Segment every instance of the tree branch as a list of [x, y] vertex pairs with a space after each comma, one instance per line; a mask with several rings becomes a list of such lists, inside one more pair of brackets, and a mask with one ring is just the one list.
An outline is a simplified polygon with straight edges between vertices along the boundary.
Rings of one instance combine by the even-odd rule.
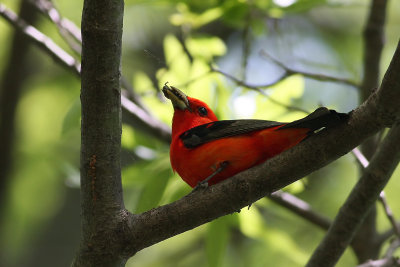
[[[80, 30], [74, 23], [67, 19], [61, 16], [60, 12], [56, 8], [50, 0], [29, 0], [35, 7], [49, 18], [57, 27], [61, 36], [69, 46], [73, 50], [81, 57], [81, 50], [82, 40]], [[148, 110], [141, 100], [141, 98], [135, 92], [132, 87], [122, 75], [121, 78], [121, 82], [122, 88], [126, 89], [125, 92], [130, 99], [142, 109], [146, 112], [150, 114]]]
[[[15, 128], [15, 116], [18, 103], [23, 88], [23, 84], [32, 72], [27, 68], [28, 54], [30, 44], [25, 36], [20, 31], [14, 31], [8, 52], [9, 56], [2, 74], [0, 84], [0, 172], [0, 222], [4, 222], [6, 214], [5, 210], [8, 204], [7, 200], [9, 196], [8, 192], [10, 183], [12, 180], [12, 169], [14, 161], [13, 152], [14, 148]], [[32, 24], [37, 18], [37, 12], [34, 11], [27, 1], [21, 1], [19, 15]], [[5, 264], [3, 261], [4, 249], [0, 248], [0, 265]], [[1, 247], [6, 244], [0, 244]]]
[[231, 80], [239, 86], [242, 86], [246, 88], [257, 92], [269, 99], [272, 102], [289, 110], [302, 112], [308, 114], [310, 113], [306, 110], [295, 106], [287, 105], [273, 98], [260, 88], [265, 88], [270, 87], [278, 83], [288, 76], [283, 76], [279, 78], [275, 81], [266, 85], [258, 86], [249, 84], [243, 81], [238, 79], [230, 74], [215, 68], [212, 66], [210, 66], [210, 72], [213, 72], [221, 74], [227, 78]]
[[70, 69], [76, 74], [79, 75], [80, 71], [80, 64], [71, 56], [56, 44], [52, 40], [42, 33], [35, 28], [31, 26], [21, 19], [13, 12], [11, 10], [7, 9], [5, 5], [0, 3], [0, 15], [9, 22], [13, 26], [18, 30], [20, 30], [33, 41], [43, 50], [53, 58], [57, 62], [62, 64], [60, 65], [66, 65]]
[[84, 0], [82, 23], [82, 58], [81, 99], [82, 107], [81, 134], [81, 203], [82, 237], [80, 247], [72, 266], [123, 266], [126, 261], [121, 256], [123, 249], [123, 238], [118, 222], [121, 216], [121, 212], [124, 208], [122, 192], [120, 156], [121, 146], [121, 133], [122, 129], [121, 116], [120, 66], [124, 1], [99, 0]]
[[384, 114], [383, 110], [394, 109], [397, 113], [400, 108], [396, 102], [383, 96], [388, 92], [400, 98], [400, 84], [393, 83], [392, 79], [397, 80], [397, 74], [400, 70], [400, 48], [399, 45], [387, 72], [381, 88], [372, 94], [368, 100], [351, 113], [348, 123], [321, 133], [307, 140], [258, 166], [247, 170], [205, 190], [195, 192], [173, 203], [136, 215], [130, 215], [125, 222], [129, 242], [126, 248], [131, 255], [142, 249], [165, 239], [193, 228], [210, 221], [218, 217], [238, 211], [242, 208], [324, 166], [348, 152], [368, 137], [380, 130], [385, 125], [391, 125], [396, 120], [390, 116], [377, 116], [377, 114]]
[[[80, 64], [71, 56], [61, 48], [56, 45], [50, 38], [46, 36], [31, 25], [29, 25], [10, 10], [6, 8], [3, 4], [0, 4], [0, 16], [2, 16], [13, 26], [20, 31], [42, 49], [47, 54], [53, 58], [62, 66], [76, 75], [80, 77]], [[146, 110], [145, 110], [134, 103], [125, 96], [122, 103], [123, 113], [123, 118], [127, 120], [132, 125], [146, 133], [148, 133], [162, 141], [170, 143], [171, 135], [171, 130], [168, 126], [155, 118], [150, 114], [146, 114]], [[46, 42], [46, 40], [56, 46], [56, 49], [48, 49]], [[69, 60], [64, 60], [63, 55], [67, 55], [67, 58], [73, 60], [75, 64], [68, 64]], [[25, 30], [27, 28], [32, 30], [29, 32], [34, 32], [42, 38], [36, 38], [36, 36], [31, 34]], [[129, 88], [123, 78], [122, 83]], [[132, 96], [132, 93], [128, 94]]]
[[[397, 249], [400, 247], [400, 239], [394, 239], [391, 243], [386, 252], [385, 253], [384, 257], [387, 258], [392, 257]], [[400, 265], [400, 260], [399, 263]]]
[[387, 202], [386, 197], [384, 191], [382, 191], [379, 196], [379, 199], [382, 204], [385, 213], [392, 227], [394, 233], [400, 241], [400, 229], [396, 222], [392, 211]]
[[268, 198], [280, 205], [286, 208], [294, 213], [298, 215], [302, 218], [318, 226], [324, 230], [328, 230], [331, 224], [331, 220], [328, 218], [323, 216], [312, 210], [309, 204], [298, 198], [290, 194], [280, 190], [271, 194]]
[[357, 266], [358, 267], [396, 267], [400, 266], [400, 260], [395, 258], [396, 257], [387, 257], [389, 258], [385, 258], [377, 260], [370, 260], [364, 263]]
[[[359, 89], [360, 103], [366, 100], [374, 89], [378, 87], [380, 81], [379, 68], [384, 39], [384, 28], [387, 0], [371, 0], [371, 5], [369, 11], [369, 15], [365, 26], [363, 38], [364, 49], [363, 68], [363, 78]], [[379, 235], [376, 226], [376, 206], [374, 205], [357, 232], [352, 242], [352, 246], [360, 264], [368, 259], [378, 257], [379, 249], [382, 243], [378, 243]], [[368, 138], [361, 146], [361, 150], [366, 159], [370, 160], [378, 148], [379, 142], [378, 136], [375, 135]], [[363, 167], [359, 171], [364, 172]]]
[[360, 96], [362, 102], [367, 99], [373, 89], [379, 87], [380, 73], [380, 60], [384, 44], [384, 26], [386, 18], [386, 12], [387, 0], [373, 0], [370, 9], [370, 11], [366, 26], [363, 33], [364, 41], [364, 54], [363, 75], [363, 79], [360, 88], [361, 93]]
[[375, 203], [384, 187], [390, 178], [400, 159], [400, 144], [398, 141], [400, 138], [400, 124], [396, 124], [390, 131], [375, 155], [373, 157], [368, 167], [342, 207], [325, 237], [313, 254], [307, 265], [308, 266], [334, 266], [352, 239], [363, 220]]
[[327, 82], [332, 82], [339, 83], [350, 86], [355, 88], [359, 88], [359, 84], [353, 81], [348, 79], [330, 76], [328, 75], [312, 73], [293, 69], [285, 65], [281, 62], [273, 57], [269, 54], [266, 51], [262, 50], [261, 55], [275, 63], [277, 65], [284, 70], [284, 74], [280, 78], [283, 79], [292, 75], [297, 74], [303, 75], [305, 77], [315, 80]]
[[80, 30], [74, 23], [67, 19], [62, 17], [60, 13], [54, 5], [51, 0], [29, 0], [38, 10], [44, 14], [46, 14], [49, 19], [57, 26], [59, 32], [62, 37], [72, 50], [76, 52], [79, 55], [81, 55], [81, 47], [82, 39], [81, 35]]

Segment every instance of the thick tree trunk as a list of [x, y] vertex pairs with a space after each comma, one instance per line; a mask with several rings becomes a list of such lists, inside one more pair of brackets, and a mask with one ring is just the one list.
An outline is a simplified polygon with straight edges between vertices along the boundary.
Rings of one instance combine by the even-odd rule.
[[123, 266], [125, 262], [121, 255], [121, 226], [118, 222], [122, 216], [124, 211], [122, 193], [120, 157], [121, 145], [121, 116], [120, 65], [123, 15], [124, 5], [123, 0], [84, 0], [82, 23], [82, 63], [81, 102], [82, 106], [81, 139], [81, 186], [82, 236], [81, 244], [73, 265], [78, 266]]

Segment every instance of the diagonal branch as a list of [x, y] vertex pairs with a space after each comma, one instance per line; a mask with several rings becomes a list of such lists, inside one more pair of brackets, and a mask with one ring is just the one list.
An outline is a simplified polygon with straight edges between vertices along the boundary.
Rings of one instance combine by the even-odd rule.
[[238, 79], [232, 75], [221, 70], [217, 69], [212, 66], [210, 66], [210, 72], [213, 72], [221, 74], [227, 78], [231, 80], [239, 86], [242, 86], [246, 88], [257, 92], [269, 99], [272, 103], [276, 104], [285, 108], [288, 110], [294, 111], [298, 111], [309, 115], [309, 111], [306, 110], [299, 107], [294, 106], [285, 104], [273, 98], [264, 91], [261, 89], [264, 88], [270, 87], [278, 83], [283, 80], [287, 76], [278, 78], [277, 80], [267, 85], [258, 86], [249, 84], [243, 81]]
[[80, 64], [71, 56], [60, 47], [56, 44], [48, 37], [18, 17], [18, 15], [11, 11], [12, 10], [7, 9], [5, 5], [0, 3], [0, 15], [9, 22], [13, 26], [18, 30], [20, 30], [33, 41], [43, 50], [53, 58], [57, 62], [62, 64], [60, 65], [66, 65], [70, 69], [78, 76], [80, 72]]
[[[35, 7], [49, 18], [57, 27], [61, 36], [69, 46], [74, 51], [81, 57], [81, 50], [82, 40], [79, 28], [71, 21], [63, 17], [54, 5], [51, 0], [29, 0]], [[121, 76], [121, 85], [128, 97], [137, 105], [146, 112], [150, 113], [143, 103], [139, 95], [135, 93], [131, 85], [127, 81], [125, 77]]]
[[393, 213], [389, 205], [388, 205], [384, 191], [382, 191], [379, 196], [379, 199], [382, 204], [385, 213], [392, 227], [394, 233], [400, 241], [400, 228], [397, 224], [394, 217]]
[[377, 152], [373, 157], [369, 165], [365, 170], [363, 175], [350, 194], [348, 198], [342, 207], [325, 237], [313, 254], [307, 265], [308, 267], [317, 266], [334, 266], [344, 251], [351, 241], [370, 209], [374, 206], [375, 202], [379, 197], [379, 195], [387, 183], [400, 160], [400, 142], [397, 141], [400, 139], [400, 124], [396, 124], [390, 131]]
[[268, 196], [271, 200], [298, 215], [302, 218], [318, 226], [323, 230], [327, 230], [331, 224], [331, 220], [318, 213], [311, 208], [309, 204], [298, 198], [286, 192], [280, 190], [275, 192]]
[[275, 63], [277, 65], [284, 70], [284, 72], [281, 77], [281, 80], [292, 75], [297, 74], [303, 75], [303, 76], [314, 80], [328, 82], [332, 82], [339, 83], [350, 86], [355, 88], [359, 88], [359, 84], [351, 80], [344, 78], [336, 77], [323, 74], [320, 74], [296, 70], [287, 66], [266, 52], [267, 51], [261, 50], [261, 55]]
[[[363, 77], [359, 91], [360, 103], [366, 100], [374, 89], [379, 86], [380, 78], [380, 60], [384, 43], [384, 28], [386, 13], [387, 0], [371, 0], [368, 18], [364, 29], [363, 40], [364, 47], [363, 64]], [[360, 228], [357, 232], [352, 243], [354, 252], [358, 259], [359, 263], [364, 262], [368, 259], [378, 257], [379, 249], [382, 243], [377, 242], [379, 238], [376, 225], [376, 207], [374, 206], [366, 217]], [[370, 160], [376, 151], [379, 144], [379, 139], [376, 134], [367, 139], [361, 146], [361, 150], [366, 159]]]
[[61, 14], [50, 0], [29, 0], [35, 7], [43, 13], [47, 15], [47, 16], [57, 27], [60, 34], [69, 46], [74, 51], [79, 55], [81, 54], [81, 47], [82, 39], [81, 35], [80, 30], [73, 22], [61, 16]]
[[[71, 56], [61, 48], [58, 46], [49, 38], [32, 26], [27, 24], [26, 22], [21, 19], [4, 5], [0, 3], [0, 16], [2, 16], [13, 26], [41, 48], [45, 53], [53, 58], [62, 66], [76, 75], [80, 77], [80, 64]], [[162, 141], [169, 143], [171, 137], [170, 128], [166, 125], [149, 114], [142, 108], [124, 96], [122, 104], [124, 119], [128, 121], [139, 129], [146, 133], [148, 133]], [[127, 83], [122, 78], [122, 83], [126, 85]]]
[[400, 44], [399, 44], [380, 89], [373, 93], [368, 100], [351, 113], [348, 123], [324, 132], [307, 140], [258, 166], [247, 170], [219, 184], [210, 187], [203, 191], [197, 191], [173, 203], [153, 209], [144, 213], [135, 215], [130, 214], [126, 219], [124, 226], [127, 232], [127, 251], [131, 255], [144, 248], [210, 221], [218, 217], [238, 211], [242, 208], [326, 165], [341, 156], [350, 151], [368, 137], [380, 130], [386, 125], [394, 124], [396, 118], [392, 116], [382, 116], [389, 110], [393, 111], [392, 115], [400, 111], [399, 105], [384, 95], [389, 93], [400, 99], [400, 85], [396, 74], [400, 72]]

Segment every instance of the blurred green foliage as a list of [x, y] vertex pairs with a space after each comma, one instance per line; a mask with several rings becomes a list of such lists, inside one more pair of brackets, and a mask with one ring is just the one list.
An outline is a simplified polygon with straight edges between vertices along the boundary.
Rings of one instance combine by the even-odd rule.
[[[126, 0], [123, 45], [122, 71], [151, 112], [162, 121], [169, 124], [172, 117], [172, 107], [160, 95], [159, 89], [166, 81], [183, 90], [189, 95], [206, 101], [221, 119], [250, 117], [264, 119], [288, 121], [304, 116], [304, 112], [288, 110], [287, 105], [311, 111], [321, 104], [345, 112], [355, 108], [358, 103], [358, 94], [355, 88], [341, 84], [313, 80], [298, 74], [290, 76], [264, 91], [264, 95], [237, 84], [227, 77], [211, 70], [211, 66], [252, 85], [263, 85], [276, 80], [284, 70], [260, 54], [264, 50], [287, 66], [300, 71], [324, 74], [359, 81], [361, 76], [362, 52], [361, 33], [368, 9], [367, 1], [290, 0], [219, 1], [215, 0], [199, 1], [150, 1]], [[18, 104], [13, 168], [5, 215], [0, 230], [0, 238], [8, 266], [68, 266], [79, 240], [79, 172], [80, 120], [79, 81], [69, 72], [65, 70], [33, 46], [30, 50], [30, 73], [24, 81], [23, 94]], [[145, 249], [128, 261], [127, 266], [303, 266], [322, 236], [323, 231], [287, 210], [265, 198], [238, 213], [229, 215]], [[178, 199], [190, 192], [190, 188], [170, 168], [167, 144], [153, 138], [124, 123], [122, 137], [122, 149], [132, 152], [124, 158], [127, 163], [122, 172], [126, 207], [133, 212], [142, 212]], [[333, 218], [359, 176], [355, 159], [350, 154], [285, 189], [305, 200], [320, 213]], [[387, 44], [383, 55], [382, 70], [386, 69], [398, 36], [400, 2], [390, 1], [387, 24]], [[0, 20], [0, 71], [4, 70], [10, 49], [11, 27], [4, 20]], [[82, 1], [70, 0], [56, 0], [55, 3], [63, 15], [80, 25]], [[400, 214], [400, 200], [397, 192], [400, 188], [399, 169], [388, 185], [386, 191], [388, 200], [396, 216]], [[36, 26], [70, 53], [71, 51], [58, 34], [55, 26], [42, 16]], [[352, 266], [356, 264], [355, 256], [348, 250], [337, 266]], [[390, 225], [382, 211], [378, 208], [378, 228], [383, 231]], [[17, 1], [5, 0], [4, 4], [14, 10], [18, 9]]]

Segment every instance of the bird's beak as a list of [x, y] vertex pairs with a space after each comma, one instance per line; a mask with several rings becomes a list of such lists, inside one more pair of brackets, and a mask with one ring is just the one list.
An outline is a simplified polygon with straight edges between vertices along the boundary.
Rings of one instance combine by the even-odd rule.
[[168, 86], [166, 82], [162, 89], [163, 93], [166, 98], [170, 99], [174, 107], [179, 109], [182, 110], [189, 109], [187, 110], [191, 111], [190, 105], [187, 96], [181, 91], [177, 88], [172, 86]]

